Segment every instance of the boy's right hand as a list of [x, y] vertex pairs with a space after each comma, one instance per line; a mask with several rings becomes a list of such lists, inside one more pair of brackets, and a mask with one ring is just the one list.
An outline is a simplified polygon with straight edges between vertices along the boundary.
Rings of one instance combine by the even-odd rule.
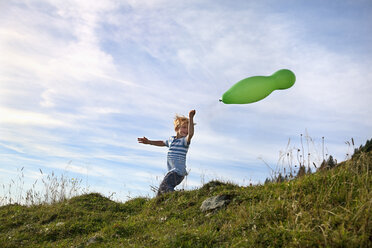
[[149, 140], [145, 137], [141, 138], [138, 138], [138, 142], [141, 143], [146, 144], [150, 144]]

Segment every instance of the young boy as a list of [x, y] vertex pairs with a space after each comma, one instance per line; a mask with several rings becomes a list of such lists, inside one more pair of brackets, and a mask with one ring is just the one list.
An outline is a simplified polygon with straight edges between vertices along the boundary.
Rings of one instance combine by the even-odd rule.
[[174, 122], [175, 132], [176, 130], [176, 136], [172, 136], [165, 141], [157, 140], [158, 141], [149, 140], [145, 137], [141, 138], [137, 138], [139, 143], [148, 144], [158, 146], [165, 146], [169, 147], [167, 158], [168, 173], [167, 173], [159, 187], [158, 196], [164, 193], [174, 191], [174, 188], [181, 183], [184, 178], [187, 174], [186, 169], [186, 155], [192, 138], [194, 134], [194, 121], [193, 119], [196, 112], [194, 109], [189, 112], [189, 118], [182, 116], [176, 115]]

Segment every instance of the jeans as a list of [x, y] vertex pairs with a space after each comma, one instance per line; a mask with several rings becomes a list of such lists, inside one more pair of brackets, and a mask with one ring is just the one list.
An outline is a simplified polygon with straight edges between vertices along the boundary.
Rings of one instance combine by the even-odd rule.
[[181, 183], [184, 178], [184, 176], [182, 176], [178, 175], [175, 171], [172, 171], [167, 173], [159, 187], [158, 193], [157, 194], [158, 196], [164, 193], [170, 192], [174, 191], [174, 188]]

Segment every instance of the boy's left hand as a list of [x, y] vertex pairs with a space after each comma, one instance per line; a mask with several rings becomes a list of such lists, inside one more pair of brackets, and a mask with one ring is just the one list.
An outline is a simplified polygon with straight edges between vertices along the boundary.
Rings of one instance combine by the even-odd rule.
[[196, 113], [196, 110], [191, 110], [189, 113], [189, 117], [190, 119], [194, 117]]

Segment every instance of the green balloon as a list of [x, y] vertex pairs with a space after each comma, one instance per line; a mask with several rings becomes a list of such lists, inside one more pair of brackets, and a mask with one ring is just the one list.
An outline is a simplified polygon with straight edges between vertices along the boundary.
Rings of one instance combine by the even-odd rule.
[[238, 82], [234, 85], [227, 91], [223, 95], [221, 101], [226, 104], [244, 104], [256, 102], [266, 97], [275, 90], [281, 90], [290, 88], [294, 84], [296, 79], [295, 74], [291, 71], [287, 69], [283, 69], [276, 72], [270, 76], [256, 76], [247, 78], [242, 80]]

